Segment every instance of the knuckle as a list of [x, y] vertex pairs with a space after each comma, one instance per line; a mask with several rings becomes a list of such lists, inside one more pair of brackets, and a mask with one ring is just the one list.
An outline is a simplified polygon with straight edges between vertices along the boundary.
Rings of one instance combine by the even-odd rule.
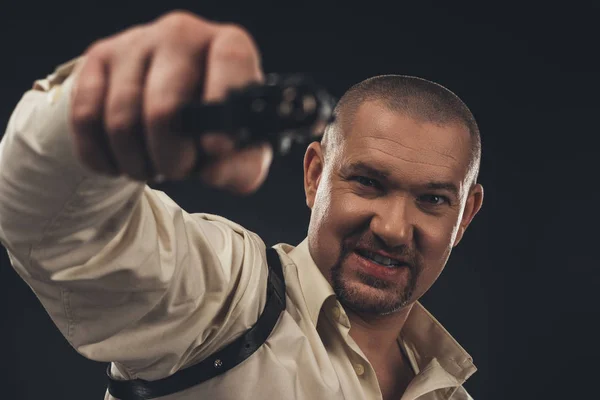
[[252, 37], [248, 31], [241, 25], [234, 23], [226, 23], [221, 26], [221, 30], [222, 34], [226, 35], [231, 38], [243, 41], [251, 42], [253, 41]]
[[78, 100], [83, 101], [90, 100], [89, 95], [92, 93], [96, 94], [102, 92], [104, 89], [105, 82], [102, 76], [94, 72], [95, 73], [88, 73], [79, 77], [78, 78], [76, 88], [77, 86], [77, 90]]
[[87, 102], [78, 101], [73, 104], [71, 112], [71, 121], [77, 131], [100, 119], [99, 111], [94, 105]]
[[137, 120], [139, 99], [141, 91], [134, 87], [122, 88], [119, 93], [109, 103], [107, 107], [105, 120], [107, 133], [112, 134], [120, 134], [129, 132], [134, 126]]
[[163, 100], [161, 101], [157, 101], [148, 105], [145, 117], [145, 121], [150, 125], [163, 124], [167, 122], [174, 117], [178, 109], [178, 104], [174, 101]]
[[111, 52], [111, 48], [112, 40], [108, 38], [104, 38], [96, 41], [90, 45], [87, 49], [85, 53], [88, 59], [104, 59], [108, 57]]
[[187, 11], [183, 10], [176, 10], [166, 14], [159, 19], [159, 24], [163, 26], [169, 32], [176, 34], [184, 32], [188, 30], [191, 24], [206, 23], [206, 21], [199, 17]]
[[113, 97], [110, 111], [117, 110], [123, 108], [130, 108], [135, 105], [139, 102], [142, 94], [143, 89], [141, 85], [136, 84], [132, 82], [124, 84], [117, 88], [111, 89], [116, 91]]
[[145, 25], [136, 25], [123, 32], [118, 38], [118, 42], [119, 50], [114, 52], [119, 56], [127, 55], [131, 51], [136, 52], [143, 49], [147, 47], [149, 35], [148, 27]]
[[79, 124], [86, 124], [99, 119], [101, 111], [97, 105], [97, 99], [104, 88], [101, 80], [92, 76], [83, 79], [79, 79], [76, 92], [74, 94], [71, 107], [71, 118], [74, 123]]
[[236, 47], [229, 45], [220, 45], [214, 47], [213, 54], [214, 58], [223, 62], [234, 62], [239, 64], [248, 65], [253, 65], [257, 59], [256, 55], [246, 47]]
[[132, 128], [133, 128], [135, 119], [131, 114], [124, 112], [118, 112], [107, 115], [106, 119], [105, 124], [106, 133], [111, 137], [120, 136], [127, 133], [131, 132]]
[[126, 49], [135, 49], [137, 44], [138, 44], [148, 37], [148, 25], [138, 24], [116, 34], [98, 40], [92, 43], [85, 51], [87, 58], [103, 60], [109, 60], [114, 57], [122, 56], [127, 53]]
[[229, 61], [233, 61], [251, 64], [255, 63], [259, 58], [257, 49], [255, 45], [252, 37], [244, 28], [237, 25], [227, 25], [222, 27], [218, 38], [215, 43], [214, 53], [215, 57]]
[[146, 34], [147, 30], [147, 25], [143, 24], [132, 25], [126, 32], [128, 36], [142, 36]]
[[192, 18], [193, 14], [188, 11], [181, 9], [176, 9], [169, 12], [168, 12], [159, 18], [159, 20], [165, 23], [173, 23], [178, 24], [182, 20], [186, 20], [190, 18]]

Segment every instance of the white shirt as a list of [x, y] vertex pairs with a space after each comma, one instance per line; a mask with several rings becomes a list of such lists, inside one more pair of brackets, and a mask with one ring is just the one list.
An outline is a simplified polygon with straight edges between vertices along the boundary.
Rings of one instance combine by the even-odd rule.
[[[156, 380], [194, 364], [227, 345], [255, 323], [265, 304], [267, 268], [264, 244], [260, 237], [227, 219], [210, 214], [188, 214], [164, 193], [125, 178], [102, 177], [85, 170], [76, 159], [70, 141], [68, 119], [70, 76], [75, 61], [59, 67], [55, 73], [39, 81], [23, 97], [12, 116], [0, 147], [0, 240], [7, 249], [15, 270], [31, 287], [63, 335], [80, 354], [92, 360], [110, 362], [113, 378]], [[296, 247], [285, 244], [275, 246], [282, 261], [286, 283], [287, 305], [270, 337], [250, 358], [224, 374], [182, 392], [160, 398], [165, 400], [218, 399], [296, 399], [301, 400], [382, 399], [374, 369], [350, 335], [349, 318], [311, 257], [305, 240]], [[410, 360], [415, 376], [400, 400], [471, 399], [461, 384], [476, 371], [470, 356], [418, 302], [411, 311], [398, 342]], [[105, 399], [114, 399], [107, 393]]]

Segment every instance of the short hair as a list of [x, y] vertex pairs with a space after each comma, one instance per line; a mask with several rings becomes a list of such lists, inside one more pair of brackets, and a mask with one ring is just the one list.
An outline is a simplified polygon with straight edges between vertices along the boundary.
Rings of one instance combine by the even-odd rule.
[[437, 124], [461, 123], [469, 130], [471, 142], [469, 165], [469, 172], [471, 176], [471, 186], [476, 183], [479, 172], [481, 160], [481, 141], [479, 129], [473, 114], [463, 101], [453, 92], [441, 85], [422, 78], [402, 75], [381, 75], [366, 79], [354, 85], [346, 91], [337, 104], [334, 113], [336, 122], [328, 127], [322, 139], [323, 152], [327, 152], [330, 146], [335, 146], [336, 138], [330, 136], [337, 136], [335, 132], [344, 121], [344, 117], [353, 118], [359, 106], [368, 101], [379, 101], [391, 110], [402, 112], [416, 119]]

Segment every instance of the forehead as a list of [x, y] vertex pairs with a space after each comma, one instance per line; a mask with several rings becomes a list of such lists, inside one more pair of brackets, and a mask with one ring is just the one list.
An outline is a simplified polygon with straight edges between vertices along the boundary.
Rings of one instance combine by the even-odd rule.
[[467, 176], [470, 153], [470, 137], [468, 129], [460, 123], [439, 124], [420, 120], [400, 111], [391, 110], [384, 105], [376, 102], [367, 102], [359, 106], [351, 120], [343, 126], [343, 139], [340, 146], [342, 163], [357, 162], [366, 162], [376, 167], [384, 168], [392, 173], [402, 172], [403, 176], [409, 173], [415, 177], [419, 176], [430, 179], [442, 179], [460, 182]]

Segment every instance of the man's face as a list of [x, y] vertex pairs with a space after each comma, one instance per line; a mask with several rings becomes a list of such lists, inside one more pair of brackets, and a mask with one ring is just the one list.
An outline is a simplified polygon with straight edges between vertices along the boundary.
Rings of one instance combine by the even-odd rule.
[[381, 315], [389, 314], [415, 301], [429, 289], [443, 269], [452, 249], [460, 240], [466, 228], [481, 205], [483, 194], [480, 184], [470, 190], [469, 163], [470, 138], [468, 130], [460, 124], [439, 125], [417, 120], [375, 102], [361, 104], [350, 123], [341, 124], [338, 145], [330, 148], [325, 162], [320, 144], [315, 142], [310, 145], [305, 157], [305, 186], [308, 204], [312, 211], [309, 229], [309, 246], [312, 258], [333, 287], [341, 303], [357, 312]]

